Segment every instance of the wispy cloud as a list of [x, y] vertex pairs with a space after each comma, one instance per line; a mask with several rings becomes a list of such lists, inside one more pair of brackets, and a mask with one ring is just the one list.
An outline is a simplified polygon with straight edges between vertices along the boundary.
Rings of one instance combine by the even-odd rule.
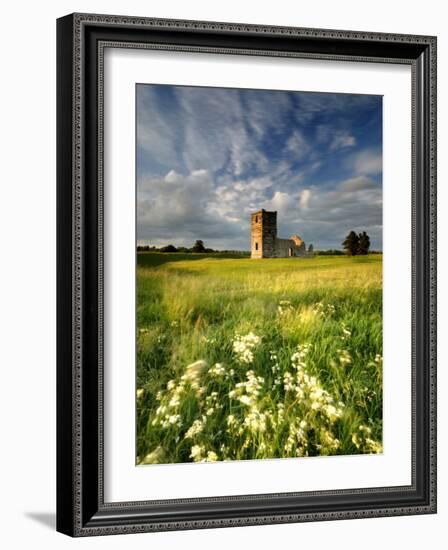
[[343, 148], [351, 147], [356, 144], [356, 140], [354, 136], [349, 134], [348, 132], [340, 131], [341, 132], [336, 132], [330, 143], [330, 150], [333, 151]]
[[353, 156], [352, 161], [353, 169], [357, 174], [372, 175], [378, 174], [382, 173], [382, 156], [381, 152], [377, 152], [372, 150], [365, 150], [357, 153]]

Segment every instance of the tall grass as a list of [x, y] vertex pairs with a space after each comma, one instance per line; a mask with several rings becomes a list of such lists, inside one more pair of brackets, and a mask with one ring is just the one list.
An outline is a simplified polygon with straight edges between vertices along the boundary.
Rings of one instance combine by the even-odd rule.
[[141, 464], [250, 459], [382, 452], [382, 256], [258, 260], [200, 255], [142, 253], [138, 255], [137, 286], [137, 462]]

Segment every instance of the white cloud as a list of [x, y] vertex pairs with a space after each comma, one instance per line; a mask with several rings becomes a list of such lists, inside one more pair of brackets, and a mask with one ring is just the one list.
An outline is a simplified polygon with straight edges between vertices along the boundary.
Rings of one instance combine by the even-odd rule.
[[332, 152], [345, 148], [356, 146], [356, 138], [346, 129], [335, 129], [333, 125], [321, 125], [323, 124], [317, 126], [316, 131], [316, 139], [319, 144], [327, 144], [328, 148]]
[[354, 169], [357, 174], [366, 175], [373, 175], [378, 174], [382, 172], [382, 157], [381, 153], [369, 150], [365, 150], [358, 153], [352, 157], [351, 163]]
[[351, 147], [356, 145], [356, 141], [355, 137], [351, 135], [347, 132], [340, 132], [335, 135], [332, 140], [330, 144], [330, 150], [333, 151], [343, 148]]
[[357, 231], [367, 230], [375, 246], [381, 247], [382, 203], [382, 186], [366, 176], [356, 176], [340, 182], [336, 187], [310, 186], [291, 192], [276, 190], [269, 178], [257, 178], [252, 180], [235, 182], [230, 178], [217, 183], [209, 171], [201, 169], [184, 176], [172, 170], [163, 178], [145, 178], [139, 185], [138, 218], [138, 238], [158, 245], [171, 243], [190, 246], [198, 238], [205, 240], [206, 245], [216, 248], [247, 249], [249, 245], [249, 213], [261, 208], [278, 211], [279, 236], [286, 237], [296, 233], [301, 235], [306, 242], [322, 248], [335, 246], [334, 241], [342, 241], [347, 232], [353, 229]]
[[374, 246], [381, 247], [382, 210], [382, 191], [381, 186], [365, 176], [360, 176], [341, 181], [337, 186], [330, 189], [318, 186], [303, 189], [297, 193], [275, 192], [271, 200], [265, 202], [262, 206], [267, 209], [278, 210], [278, 218], [279, 236], [286, 237], [296, 233], [300, 234], [307, 244], [313, 243], [317, 248], [338, 247], [347, 233], [351, 230], [359, 231], [366, 230], [371, 237]]
[[366, 176], [357, 176], [344, 181], [340, 184], [340, 188], [344, 191], [352, 192], [367, 189], [373, 189], [379, 186], [371, 179]]
[[273, 210], [277, 211], [280, 216], [287, 215], [290, 210], [293, 209], [296, 202], [292, 196], [284, 192], [276, 191], [271, 200], [267, 201], [262, 205], [265, 209], [269, 210]]
[[303, 135], [303, 133], [298, 130], [294, 130], [294, 131], [288, 139], [286, 146], [286, 148], [289, 152], [293, 153], [295, 158], [298, 160], [305, 158], [311, 151], [311, 147], [310, 146]]
[[140, 180], [138, 186], [137, 219], [138, 219], [137, 236], [139, 241], [159, 245], [172, 243], [177, 246], [191, 246], [196, 239], [203, 239], [208, 246], [224, 248], [247, 249], [248, 245], [249, 218], [241, 208], [248, 199], [242, 200], [243, 191], [239, 192], [230, 184], [217, 186], [211, 173], [204, 169], [198, 169], [187, 175], [183, 175], [171, 169], [164, 177], [147, 177]]
[[311, 198], [311, 194], [312, 194], [310, 189], [304, 189], [299, 195], [299, 207], [307, 209]]

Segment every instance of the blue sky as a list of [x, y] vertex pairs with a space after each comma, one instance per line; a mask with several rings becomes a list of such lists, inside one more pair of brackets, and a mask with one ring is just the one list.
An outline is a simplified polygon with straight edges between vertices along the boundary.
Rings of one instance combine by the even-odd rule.
[[374, 249], [382, 249], [382, 100], [380, 96], [199, 87], [139, 84], [137, 88], [137, 241], [142, 244], [191, 246], [197, 238], [204, 240], [206, 246], [218, 249], [249, 250], [249, 214], [261, 208], [278, 211], [278, 236], [286, 238], [298, 233], [308, 244], [313, 243], [316, 249], [339, 248], [349, 230], [368, 231]]

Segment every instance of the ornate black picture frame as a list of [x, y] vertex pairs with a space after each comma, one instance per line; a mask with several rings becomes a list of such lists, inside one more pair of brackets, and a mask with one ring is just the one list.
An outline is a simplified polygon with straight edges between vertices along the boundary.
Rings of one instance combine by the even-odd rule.
[[[57, 354], [57, 531], [73, 536], [82, 536], [294, 522], [436, 513], [436, 37], [190, 21], [167, 20], [104, 15], [74, 14], [57, 20], [57, 232], [58, 349]], [[103, 462], [103, 146], [103, 49], [112, 43], [124, 48], [150, 47], [161, 50], [242, 54], [332, 60], [408, 64], [412, 70], [412, 184], [412, 484], [407, 486], [253, 495], [222, 496], [173, 500], [109, 503], [104, 500]]]

